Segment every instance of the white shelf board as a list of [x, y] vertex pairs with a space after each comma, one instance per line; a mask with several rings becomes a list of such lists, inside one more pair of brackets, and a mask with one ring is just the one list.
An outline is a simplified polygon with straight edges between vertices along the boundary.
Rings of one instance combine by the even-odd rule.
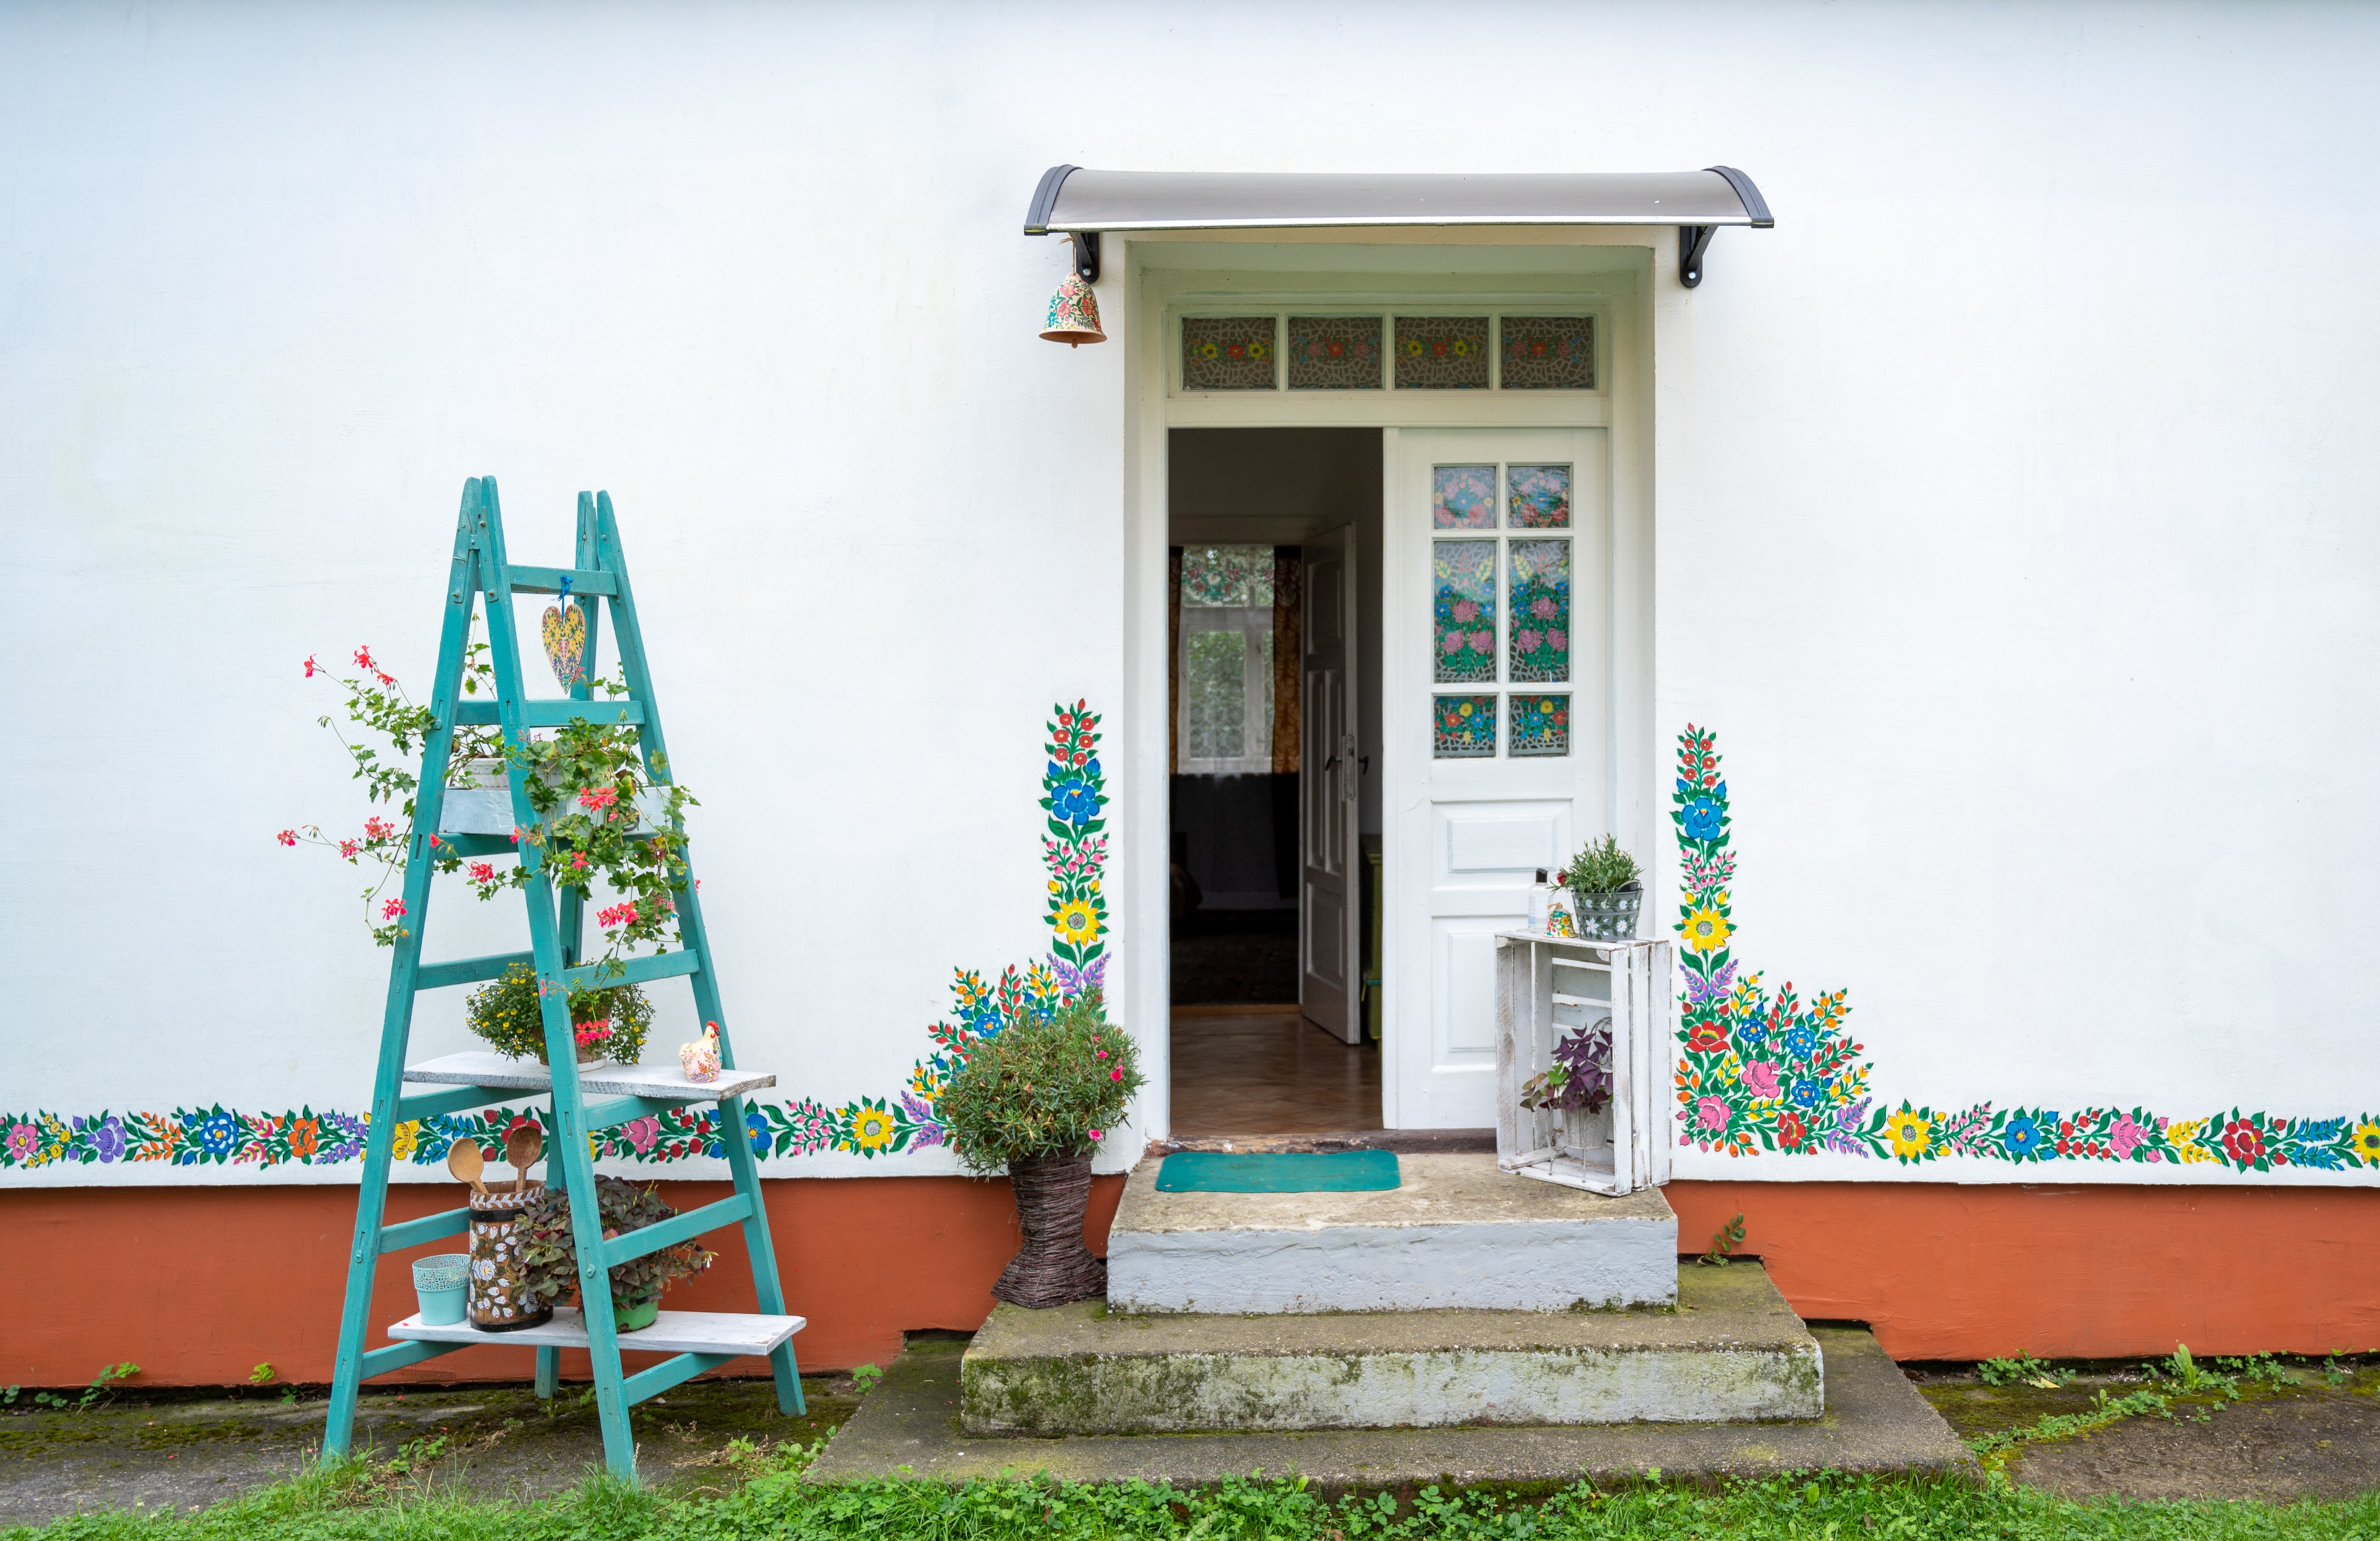
[[[577, 1082], [583, 1094], [625, 1095], [698, 1101], [713, 1100], [776, 1085], [774, 1072], [722, 1069], [712, 1082], [690, 1082], [677, 1066], [596, 1064], [580, 1067]], [[403, 1078], [407, 1082], [471, 1085], [507, 1090], [551, 1091], [552, 1081], [550, 1068], [535, 1061], [511, 1058], [490, 1050], [470, 1050], [446, 1056], [406, 1068]]]
[[[800, 1316], [662, 1310], [650, 1327], [616, 1335], [622, 1351], [697, 1352], [765, 1356], [808, 1325]], [[587, 1348], [589, 1339], [578, 1307], [560, 1307], [549, 1321], [537, 1327], [507, 1331], [486, 1331], [466, 1323], [448, 1326], [424, 1326], [416, 1314], [388, 1327], [390, 1339], [507, 1346]]]

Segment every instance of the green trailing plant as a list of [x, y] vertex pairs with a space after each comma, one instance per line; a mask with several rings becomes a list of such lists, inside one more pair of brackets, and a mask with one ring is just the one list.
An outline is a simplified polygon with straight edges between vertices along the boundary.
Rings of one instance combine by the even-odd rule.
[[1143, 1085], [1135, 1041], [1105, 1017], [1101, 996], [1095, 991], [1076, 996], [1045, 1015], [1030, 1016], [975, 1043], [935, 1105], [952, 1146], [970, 1171], [990, 1174], [1017, 1161], [1073, 1155], [1096, 1146], [1123, 1122], [1131, 1099]]
[[1620, 847], [1614, 836], [1608, 834], [1581, 849], [1562, 873], [1562, 885], [1579, 894], [1602, 894], [1621, 892], [1640, 886], [1640, 871], [1634, 858]]
[[[517, 1058], [548, 1059], [540, 993], [534, 970], [528, 964], [515, 963], [493, 982], [473, 993], [467, 1002], [467, 1021], [472, 1032], [502, 1054]], [[589, 989], [574, 989], [567, 999], [575, 1036], [581, 1057], [608, 1058], [625, 1064], [637, 1063], [649, 1035], [653, 1009], [641, 989], [632, 984]]]
[[[575, 1239], [568, 1194], [559, 1187], [545, 1187], [524, 1206], [517, 1227], [526, 1293], [549, 1306], [578, 1291]], [[673, 1282], [705, 1270], [716, 1255], [689, 1240], [613, 1266], [610, 1271], [611, 1294], [615, 1311], [660, 1297]], [[652, 1189], [606, 1175], [595, 1178], [597, 1205], [605, 1241], [642, 1229], [679, 1213]]]
[[1702, 1266], [1725, 1266], [1729, 1265], [1733, 1248], [1742, 1243], [1746, 1235], [1743, 1214], [1738, 1213], [1713, 1233], [1711, 1247], [1698, 1261]]

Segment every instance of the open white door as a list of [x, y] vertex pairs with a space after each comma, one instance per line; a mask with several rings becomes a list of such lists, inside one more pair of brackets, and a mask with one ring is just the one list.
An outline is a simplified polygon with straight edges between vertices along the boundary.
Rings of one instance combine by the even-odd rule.
[[1384, 868], [1384, 1113], [1390, 1128], [1486, 1128], [1494, 1125], [1495, 932], [1523, 926], [1535, 869], [1560, 867], [1583, 841], [1610, 827], [1608, 434], [1594, 430], [1390, 430], [1386, 435], [1383, 613]]
[[1305, 592], [1301, 648], [1300, 900], [1301, 1003], [1305, 1016], [1348, 1043], [1358, 1042], [1358, 880], [1355, 874], [1359, 791], [1354, 642], [1355, 579], [1351, 532], [1344, 527], [1307, 541], [1303, 547]]

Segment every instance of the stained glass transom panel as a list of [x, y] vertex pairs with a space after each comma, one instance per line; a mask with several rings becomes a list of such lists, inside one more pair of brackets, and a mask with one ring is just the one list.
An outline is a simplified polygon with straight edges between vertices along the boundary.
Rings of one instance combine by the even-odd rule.
[[1433, 697], [1433, 755], [1437, 758], [1492, 758], [1496, 751], [1497, 696], [1490, 694], [1463, 695], [1438, 695]]
[[1510, 679], [1516, 682], [1566, 681], [1570, 679], [1571, 618], [1571, 543], [1566, 540], [1514, 540], [1509, 547], [1511, 615]]
[[1502, 363], [1500, 385], [1505, 389], [1594, 389], [1596, 385], [1594, 322], [1592, 317], [1530, 317], [1507, 315], [1501, 319]]
[[1439, 529], [1491, 529], [1495, 527], [1495, 469], [1491, 466], [1437, 466], [1433, 473], [1433, 525]]
[[1188, 317], [1182, 319], [1183, 370], [1182, 384], [1184, 390], [1271, 389], [1275, 384], [1276, 318], [1269, 316]]
[[1276, 552], [1271, 545], [1210, 545], [1184, 547], [1182, 557], [1182, 600], [1185, 606], [1271, 605]]
[[1569, 750], [1570, 695], [1564, 694], [1545, 695], [1515, 691], [1510, 700], [1509, 754], [1513, 757], [1568, 755]]
[[1383, 384], [1380, 317], [1291, 317], [1288, 322], [1287, 384], [1291, 389], [1380, 389]]
[[1433, 543], [1434, 605], [1434, 679], [1438, 683], [1491, 681], [1495, 679], [1496, 610], [1495, 587], [1496, 544], [1493, 541], [1438, 541]]
[[1490, 384], [1488, 321], [1486, 317], [1400, 317], [1395, 318], [1395, 382], [1398, 389], [1486, 388]]
[[1511, 466], [1507, 468], [1509, 496], [1508, 526], [1513, 529], [1568, 529], [1571, 525], [1571, 467], [1566, 465]]

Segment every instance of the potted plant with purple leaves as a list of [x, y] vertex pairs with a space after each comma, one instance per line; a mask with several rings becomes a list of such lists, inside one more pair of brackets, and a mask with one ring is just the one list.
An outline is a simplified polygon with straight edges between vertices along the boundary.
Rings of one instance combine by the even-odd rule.
[[1614, 1086], [1610, 1068], [1612, 1042], [1611, 1018], [1607, 1015], [1593, 1024], [1573, 1029], [1556, 1041], [1548, 1069], [1523, 1083], [1521, 1102], [1524, 1107], [1547, 1111], [1599, 1113], [1609, 1105]]
[[1094, 1154], [1115, 1137], [1142, 1082], [1135, 1041], [1105, 1017], [1100, 993], [1089, 990], [974, 1042], [935, 1106], [950, 1144], [969, 1171], [989, 1177], [1004, 1169], [1011, 1180], [1022, 1232], [1022, 1246], [992, 1289], [996, 1298], [1031, 1308], [1045, 1308], [1105, 1294], [1105, 1264], [1090, 1253], [1083, 1238]]

